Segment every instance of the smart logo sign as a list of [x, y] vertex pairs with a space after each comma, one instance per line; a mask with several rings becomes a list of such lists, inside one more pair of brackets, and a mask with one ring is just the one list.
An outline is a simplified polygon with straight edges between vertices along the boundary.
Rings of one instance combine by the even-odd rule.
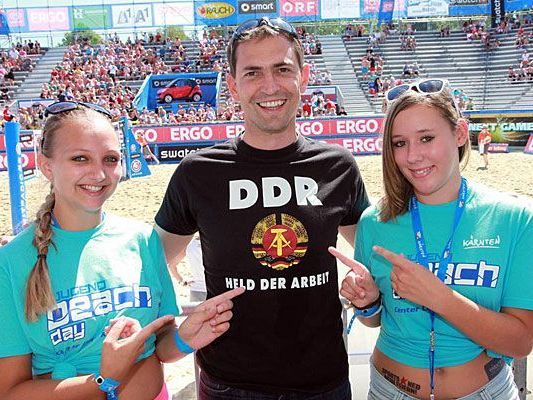
[[318, 0], [280, 0], [280, 9], [281, 7], [280, 15], [285, 17], [310, 16], [314, 16], [318, 15]]
[[239, 10], [239, 14], [258, 14], [258, 13], [262, 14], [269, 13], [277, 13], [277, 8], [275, 0], [263, 0], [261, 1], [242, 1], [238, 3]]

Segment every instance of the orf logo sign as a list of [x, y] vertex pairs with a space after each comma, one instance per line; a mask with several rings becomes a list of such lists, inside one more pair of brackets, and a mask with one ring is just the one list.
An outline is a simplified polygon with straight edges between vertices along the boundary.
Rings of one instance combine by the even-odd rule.
[[268, 13], [277, 13], [276, 2], [270, 0], [257, 1], [253, 2], [249, 1], [245, 1], [239, 2], [239, 14], [245, 14]]
[[318, 15], [318, 0], [280, 0], [281, 12], [281, 16], [313, 16]]

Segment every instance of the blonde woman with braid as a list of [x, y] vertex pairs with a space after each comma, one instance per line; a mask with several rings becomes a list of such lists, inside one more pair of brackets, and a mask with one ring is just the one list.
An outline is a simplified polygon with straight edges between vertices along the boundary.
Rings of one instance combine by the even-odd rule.
[[51, 183], [51, 190], [38, 212], [35, 222], [0, 250], [0, 313], [2, 324], [0, 332], [0, 396], [1, 400], [96, 399], [161, 400], [169, 397], [164, 381], [161, 362], [173, 361], [212, 342], [229, 328], [232, 304], [231, 298], [241, 293], [243, 289], [227, 292], [204, 303], [177, 328], [174, 316], [179, 313], [159, 238], [151, 226], [102, 213], [102, 206], [115, 190], [121, 177], [120, 146], [107, 110], [89, 103], [59, 102], [47, 107], [48, 118], [44, 127], [39, 159], [40, 170]]

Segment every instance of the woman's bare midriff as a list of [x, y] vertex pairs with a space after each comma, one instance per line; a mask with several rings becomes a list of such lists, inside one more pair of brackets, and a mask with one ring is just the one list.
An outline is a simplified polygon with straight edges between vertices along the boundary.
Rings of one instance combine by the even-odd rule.
[[[133, 366], [129, 373], [122, 381], [118, 391], [119, 395], [119, 399], [138, 400], [152, 400], [160, 393], [164, 380], [163, 367], [158, 358], [154, 354], [137, 363]], [[51, 374], [45, 374], [34, 377], [37, 379], [51, 379]]]
[[[440, 400], [447, 400], [460, 398], [474, 392], [489, 382], [484, 366], [492, 359], [484, 351], [476, 358], [462, 365], [450, 367], [436, 368], [434, 373], [435, 391], [435, 399]], [[429, 399], [430, 395], [430, 374], [429, 369], [416, 368], [407, 366], [391, 359], [376, 348], [373, 353], [372, 357], [372, 361], [375, 367], [380, 374], [402, 391], [413, 397], [421, 399]]]

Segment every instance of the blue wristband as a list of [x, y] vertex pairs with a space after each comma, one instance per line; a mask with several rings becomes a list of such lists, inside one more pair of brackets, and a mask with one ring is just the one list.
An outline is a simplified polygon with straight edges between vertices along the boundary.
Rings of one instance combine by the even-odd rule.
[[106, 400], [118, 400], [118, 395], [116, 389], [121, 383], [111, 378], [105, 378], [100, 375], [95, 375], [94, 379], [98, 386], [100, 390], [104, 391], [106, 394]]
[[362, 309], [356, 309], [354, 313], [355, 316], [358, 317], [369, 318], [375, 315], [380, 312], [382, 308], [382, 305], [381, 300], [380, 302], [368, 308]]
[[356, 317], [369, 318], [374, 316], [380, 313], [382, 309], [382, 300], [381, 293], [377, 300], [370, 304], [369, 304], [367, 308], [359, 309], [361, 308], [356, 308], [347, 328], [347, 334], [349, 334], [351, 330]]
[[180, 337], [179, 332], [177, 329], [174, 336], [175, 342], [175, 343], [180, 352], [187, 354], [192, 353], [196, 350], [195, 349], [191, 347]]

